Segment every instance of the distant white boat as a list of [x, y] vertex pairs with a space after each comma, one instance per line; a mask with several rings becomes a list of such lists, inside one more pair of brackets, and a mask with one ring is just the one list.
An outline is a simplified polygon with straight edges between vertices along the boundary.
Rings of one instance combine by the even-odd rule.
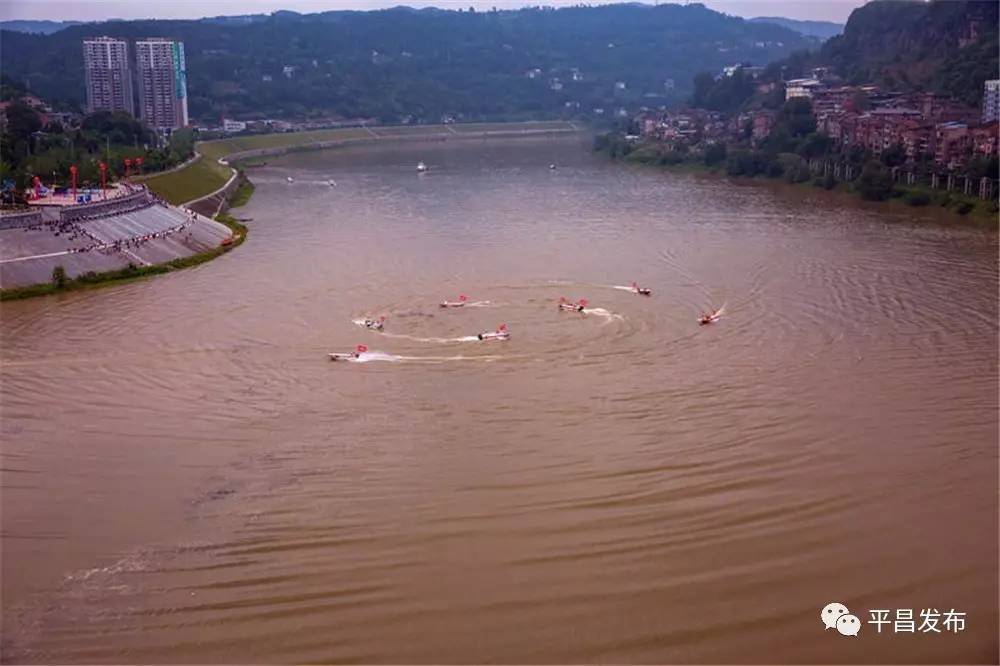
[[416, 167], [418, 172], [426, 172], [428, 169], [427, 165], [422, 161], [419, 161], [417, 167]]
[[330, 186], [337, 186], [337, 184], [335, 180], [331, 179], [327, 181]]
[[294, 179], [290, 176], [286, 177], [286, 182], [290, 183], [294, 182]]
[[551, 171], [552, 170], [556, 169], [556, 165], [551, 163], [549, 167]]

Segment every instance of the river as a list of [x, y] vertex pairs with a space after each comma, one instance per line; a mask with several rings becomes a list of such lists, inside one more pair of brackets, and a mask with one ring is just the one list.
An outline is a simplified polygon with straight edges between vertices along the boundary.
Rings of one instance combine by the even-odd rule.
[[[247, 243], [200, 267], [136, 283], [2, 305], [2, 571], [4, 660], [32, 662], [725, 663], [991, 663], [998, 650], [997, 234], [864, 204], [812, 188], [782, 189], [622, 165], [590, 152], [577, 138], [392, 145], [292, 154], [251, 172], [257, 194], [235, 215], [252, 219]], [[870, 622], [872, 609], [965, 612], [964, 630], [900, 632]], [[843, 602], [863, 623], [857, 638], [824, 629], [819, 612], [829, 602]], [[331, 363], [326, 353], [368, 345], [367, 363]], [[510, 341], [460, 341], [507, 323]], [[556, 310], [560, 296], [590, 301], [585, 314]], [[366, 331], [351, 320], [386, 314], [385, 332]], [[723, 305], [722, 319], [701, 328], [698, 314]], [[474, 305], [442, 310], [436, 303], [462, 294]], [[616, 288], [634, 281], [653, 290], [647, 298]]]

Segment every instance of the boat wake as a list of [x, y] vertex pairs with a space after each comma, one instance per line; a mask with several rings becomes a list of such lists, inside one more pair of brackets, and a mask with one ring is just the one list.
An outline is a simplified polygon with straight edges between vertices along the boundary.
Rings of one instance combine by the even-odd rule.
[[337, 359], [353, 363], [387, 362], [394, 363], [425, 363], [429, 364], [456, 361], [495, 361], [504, 357], [499, 355], [485, 355], [467, 356], [463, 355], [441, 356], [408, 356], [391, 354], [375, 351], [373, 352], [364, 352], [358, 355]]
[[439, 344], [480, 341], [478, 336], [474, 335], [449, 338], [439, 337], [424, 337], [401, 334], [382, 332], [382, 335], [392, 338], [402, 339], [426, 343], [435, 343]]
[[603, 308], [584, 308], [582, 312], [588, 315], [594, 315], [605, 318], [609, 322], [616, 320], [619, 321], [624, 321], [624, 316], [620, 314], [611, 312]]
[[407, 340], [425, 343], [435, 343], [440, 344], [479, 341], [479, 337], [475, 335], [445, 338], [447, 337], [424, 337], [398, 333], [387, 332], [383, 330], [371, 329], [366, 326], [364, 319], [355, 319], [351, 322], [358, 326], [372, 331], [385, 337]]
[[357, 363], [380, 362], [400, 362], [406, 360], [402, 356], [390, 354], [382, 352], [364, 352], [357, 356], [346, 359], [350, 362]]

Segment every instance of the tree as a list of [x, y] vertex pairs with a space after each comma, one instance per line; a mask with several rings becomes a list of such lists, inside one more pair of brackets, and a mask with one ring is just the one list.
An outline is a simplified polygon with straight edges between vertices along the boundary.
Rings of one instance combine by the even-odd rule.
[[9, 105], [6, 112], [7, 120], [6, 130], [10, 144], [9, 148], [11, 157], [26, 154], [30, 147], [31, 135], [42, 128], [41, 119], [36, 111], [19, 98]]
[[798, 154], [806, 158], [814, 158], [822, 156], [828, 152], [831, 142], [830, 138], [826, 135], [821, 133], [813, 133], [804, 137], [801, 141], [798, 148]]
[[778, 123], [786, 127], [790, 135], [797, 138], [816, 132], [816, 123], [812, 110], [811, 99], [804, 97], [796, 97], [787, 100], [780, 113]]
[[777, 156], [777, 162], [781, 167], [785, 177], [788, 182], [795, 183], [805, 182], [811, 176], [805, 159], [798, 155], [793, 153], [784, 153]]
[[734, 111], [743, 105], [755, 93], [755, 83], [753, 79], [744, 73], [742, 69], [738, 69], [729, 76], [722, 76], [716, 80], [711, 74], [703, 72], [697, 75], [694, 80], [694, 93], [691, 99], [691, 106], [718, 111]]
[[698, 108], [707, 108], [706, 106], [709, 94], [715, 83], [713, 76], [707, 72], [701, 72], [694, 77], [693, 84], [694, 91], [691, 100], [691, 105]]
[[774, 127], [769, 134], [764, 142], [764, 149], [769, 153], [776, 154], [794, 151], [796, 147], [796, 141], [792, 136], [786, 124], [779, 122]]
[[882, 201], [887, 199], [892, 195], [893, 187], [891, 174], [877, 161], [871, 160], [864, 167], [855, 185], [855, 189], [859, 192], [863, 199], [871, 201]]
[[997, 157], [993, 157], [989, 159], [982, 157], [978, 157], [969, 161], [967, 171], [969, 176], [977, 179], [986, 176], [995, 179], [1000, 175], [1000, 164]]
[[194, 149], [194, 132], [188, 128], [183, 128], [172, 131], [169, 142], [169, 148], [174, 157], [178, 161], [182, 161], [193, 155]]
[[869, 158], [869, 153], [864, 147], [858, 144], [851, 145], [846, 154], [847, 161], [851, 164], [857, 166], [864, 164]]
[[771, 176], [774, 170], [772, 166], [777, 168], [777, 176], [781, 176], [781, 167], [776, 160], [772, 163], [764, 159], [761, 154], [753, 151], [743, 150], [730, 152], [726, 164], [727, 174], [731, 176], [746, 176], [751, 177], [763, 173]]
[[56, 288], [61, 289], [65, 288], [67, 281], [66, 271], [62, 265], [56, 265], [52, 271], [52, 281]]
[[129, 145], [147, 143], [152, 139], [152, 133], [148, 128], [125, 111], [99, 111], [86, 116], [83, 120], [81, 126], [82, 130], [91, 132], [100, 136], [102, 141], [106, 139], [112, 144]]
[[894, 167], [901, 166], [906, 163], [907, 159], [906, 150], [902, 144], [897, 143], [882, 152], [881, 159], [882, 163], [889, 168]]

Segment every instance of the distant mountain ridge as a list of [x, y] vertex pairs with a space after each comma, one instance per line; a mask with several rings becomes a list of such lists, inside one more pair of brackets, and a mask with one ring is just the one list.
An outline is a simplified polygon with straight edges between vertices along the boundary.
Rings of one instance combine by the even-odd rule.
[[815, 44], [815, 40], [778, 25], [749, 22], [694, 4], [616, 5], [486, 11], [399, 8], [375, 11], [335, 11], [312, 14], [290, 12], [184, 21], [123, 21], [72, 26], [46, 36], [3, 31], [0, 52], [6, 76], [29, 83], [34, 94], [81, 103], [84, 98], [81, 40], [100, 34], [132, 39], [154, 35], [178, 39], [185, 43], [189, 106], [193, 118], [303, 118], [313, 116], [374, 117], [387, 121], [440, 122], [446, 115], [469, 120], [548, 118], [599, 114], [608, 119], [622, 108], [629, 110], [684, 100], [696, 73], [745, 61], [763, 65]]
[[762, 23], [768, 23], [782, 26], [796, 31], [803, 35], [815, 37], [824, 40], [831, 38], [842, 33], [844, 29], [844, 24], [826, 21], [798, 20], [781, 17], [755, 17], [755, 18], [746, 19], [751, 22]]
[[71, 26], [83, 24], [79, 21], [25, 20], [8, 20], [6, 21], [0, 21], [0, 30], [5, 30], [23, 33], [48, 35], [59, 31]]

